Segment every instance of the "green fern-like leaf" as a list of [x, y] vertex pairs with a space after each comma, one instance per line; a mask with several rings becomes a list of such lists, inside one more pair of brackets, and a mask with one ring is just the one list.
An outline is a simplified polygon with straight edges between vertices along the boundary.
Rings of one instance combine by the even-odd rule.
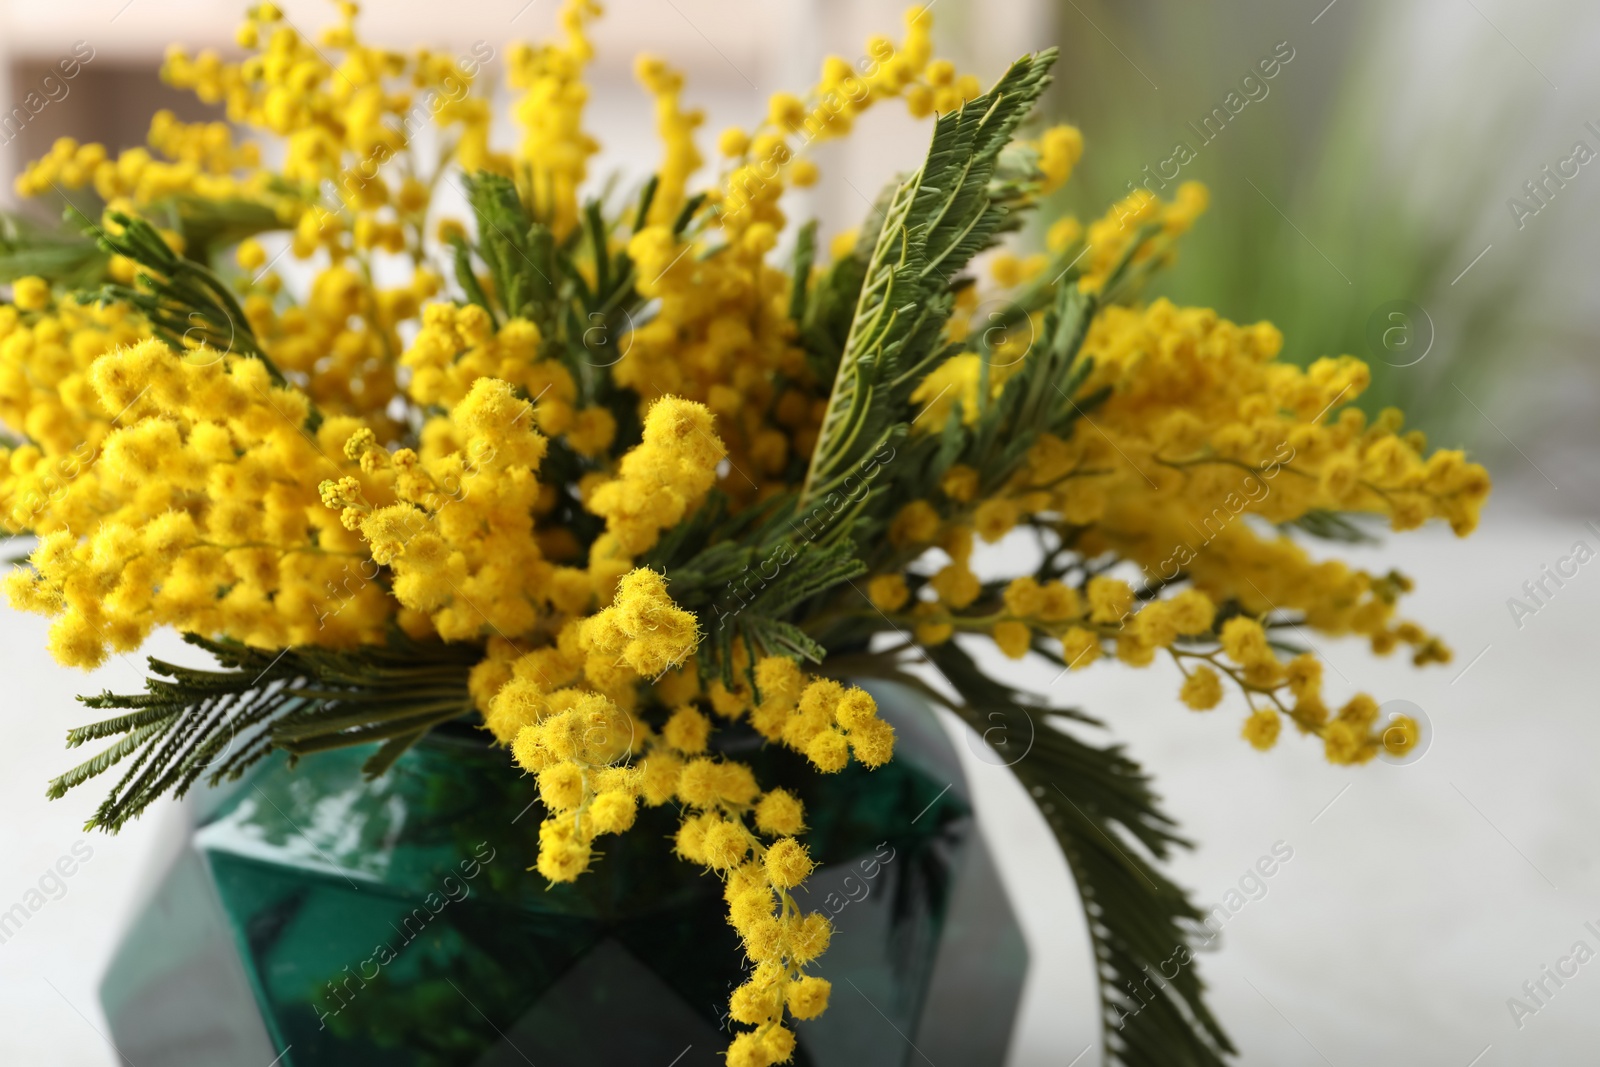
[[1026, 701], [1019, 692], [989, 678], [957, 644], [949, 643], [928, 651], [933, 663], [964, 699], [945, 703], [992, 744], [1034, 800], [1063, 851], [1079, 891], [1095, 953], [1100, 988], [1106, 1062], [1132, 1067], [1224, 1067], [1224, 1056], [1236, 1051], [1203, 1000], [1204, 988], [1192, 956], [1203, 915], [1186, 894], [1157, 867], [1177, 847], [1188, 847], [1157, 803], [1147, 776], [1117, 744], [1097, 749], [1064, 729], [1069, 717]]
[[890, 183], [883, 191], [864, 222], [850, 252], [834, 261], [817, 281], [806, 302], [799, 332], [811, 368], [818, 381], [826, 382], [835, 380], [866, 274], [881, 233], [885, 215], [898, 189], [898, 183]]
[[893, 425], [907, 420], [909, 395], [946, 353], [939, 340], [952, 305], [951, 279], [994, 238], [1009, 211], [1003, 199], [992, 196], [990, 186], [1000, 154], [1045, 87], [1056, 52], [1050, 50], [1018, 59], [990, 91], [939, 119], [924, 166], [898, 188], [889, 205], [863, 281], [800, 501], [802, 506], [838, 487], [860, 460], [880, 446]]
[[549, 230], [531, 219], [511, 180], [500, 175], [481, 173], [467, 180], [467, 193], [478, 226], [478, 252], [490, 268], [499, 307], [508, 318], [524, 317], [536, 322], [547, 337], [553, 336], [554, 307], [557, 291], [554, 240]]
[[379, 741], [386, 742], [363, 766], [369, 777], [380, 774], [429, 728], [472, 711], [466, 673], [481, 650], [405, 644], [346, 653], [310, 648], [271, 651], [187, 634], [184, 640], [215, 655], [221, 670], [203, 670], [152, 659], [145, 693], [80, 697], [87, 707], [127, 712], [68, 731], [68, 747], [119, 736], [114, 744], [50, 782], [47, 794], [53, 799], [128, 760], [124, 773], [86, 826], [115, 832], [163, 795], [181, 796], [204, 776], [211, 785], [236, 777], [278, 748], [295, 757], [320, 750]]
[[805, 532], [782, 524], [783, 510], [761, 530], [749, 531], [749, 540], [737, 539], [737, 528], [721, 529], [716, 542], [668, 568], [661, 562], [701, 541], [693, 534], [715, 528], [715, 510], [702, 509], [699, 515], [670, 536], [651, 557], [670, 576], [672, 597], [679, 605], [696, 614], [704, 630], [698, 656], [702, 675], [733, 684], [734, 645], [741, 640], [753, 655], [784, 655], [820, 663], [827, 649], [791, 620], [803, 616], [799, 606], [866, 572], [866, 565], [857, 557], [855, 544], [846, 538], [825, 543], [806, 539]]
[[[174, 253], [150, 222], [113, 211], [108, 218], [121, 230], [113, 234], [80, 215], [86, 233], [92, 233], [103, 252], [127, 257], [143, 268], [136, 287], [107, 283], [89, 297], [101, 302], [131, 306], [145, 317], [155, 335], [180, 355], [201, 343], [220, 352], [255, 358], [265, 366], [275, 385], [288, 385], [284, 375], [260, 345], [238, 301], [227, 284], [202, 262]], [[321, 420], [313, 409], [310, 428]]]

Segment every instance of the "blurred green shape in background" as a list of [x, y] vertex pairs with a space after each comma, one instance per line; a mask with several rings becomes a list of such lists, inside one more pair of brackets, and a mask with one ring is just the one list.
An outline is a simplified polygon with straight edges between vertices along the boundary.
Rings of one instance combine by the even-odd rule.
[[[1562, 244], [1573, 232], [1558, 221], [1519, 229], [1505, 202], [1568, 137], [1536, 135], [1527, 115], [1552, 119], [1551, 129], [1583, 128], [1551, 115], [1555, 94], [1539, 72], [1481, 12], [1409, 11], [1355, 1], [1288, 5], [1259, 0], [1196, 4], [1187, 0], [1056, 0], [1056, 38], [1064, 47], [1051, 107], [1085, 132], [1087, 155], [1061, 197], [1086, 222], [1140, 184], [1168, 198], [1182, 181], [1201, 180], [1213, 201], [1157, 290], [1181, 303], [1207, 305], [1234, 321], [1272, 320], [1283, 329], [1289, 356], [1303, 364], [1325, 355], [1354, 354], [1370, 363], [1374, 382], [1360, 402], [1370, 413], [1397, 404], [1440, 445], [1461, 445], [1489, 454], [1527, 444], [1539, 429], [1515, 394], [1559, 387], [1563, 358], [1587, 358], [1597, 336], [1592, 311], [1580, 303], [1555, 316], [1538, 305], [1552, 278], [1567, 271]], [[1520, 15], [1514, 25], [1531, 44], [1540, 34]], [[1531, 460], [1511, 474], [1539, 481]], [[1534, 21], [1552, 28], [1562, 24], [1547, 11]], [[1571, 203], [1568, 217], [1579, 222], [1583, 205]]]

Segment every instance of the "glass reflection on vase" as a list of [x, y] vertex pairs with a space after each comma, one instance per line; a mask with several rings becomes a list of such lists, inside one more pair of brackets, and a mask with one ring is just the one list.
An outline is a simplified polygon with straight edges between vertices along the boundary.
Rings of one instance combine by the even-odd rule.
[[[532, 783], [470, 727], [436, 730], [375, 782], [359, 774], [366, 748], [320, 753], [291, 768], [280, 758], [201, 798], [194, 835], [120, 945], [101, 991], [114, 1042], [139, 1067], [312, 1067], [570, 1064], [719, 1065], [733, 1028], [725, 1015], [728, 994], [745, 978], [743, 954], [725, 915], [719, 880], [672, 855], [675, 808], [642, 809], [633, 831], [607, 839], [591, 871], [573, 884], [550, 887], [532, 871], [541, 812]], [[797, 1026], [796, 1065], [912, 1064], [934, 1049], [940, 1067], [1003, 1064], [1027, 963], [1026, 949], [973, 812], [959, 761], [932, 710], [908, 689], [869, 685], [900, 736], [894, 761], [871, 773], [857, 765], [827, 777], [746, 729], [720, 731], [721, 750], [753, 765], [760, 782], [792, 789], [807, 805], [806, 841], [820, 866], [807, 883], [801, 906], [831, 915], [836, 932], [816, 971], [834, 984], [827, 1013]]]

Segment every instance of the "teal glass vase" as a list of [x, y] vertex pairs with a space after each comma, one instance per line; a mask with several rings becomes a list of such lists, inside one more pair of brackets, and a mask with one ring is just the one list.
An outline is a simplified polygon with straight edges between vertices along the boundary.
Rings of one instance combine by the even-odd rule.
[[[734, 1028], [725, 1016], [728, 994], [744, 979], [744, 958], [724, 910], [719, 879], [673, 856], [674, 808], [644, 809], [630, 833], [601, 839], [604, 852], [576, 883], [551, 887], [532, 871], [542, 813], [532, 784], [478, 730], [453, 726], [434, 731], [375, 782], [361, 778], [365, 748], [266, 762], [242, 780], [202, 795], [192, 836], [126, 934], [102, 984], [101, 997], [117, 1049], [139, 1067], [309, 1067], [618, 1064], [683, 1067], [720, 1064]], [[817, 1065], [983, 1064], [1003, 1064], [1027, 965], [1025, 944], [982, 837], [956, 754], [930, 708], [908, 689], [873, 685], [881, 710], [899, 732], [895, 760], [871, 773], [857, 765], [824, 777], [793, 755], [737, 728], [720, 732], [722, 750], [753, 765], [761, 782], [795, 790], [806, 803], [808, 844], [818, 864], [801, 906], [831, 914], [835, 935], [815, 971], [834, 984], [830, 1007], [819, 1019], [798, 1023], [795, 1063]]]

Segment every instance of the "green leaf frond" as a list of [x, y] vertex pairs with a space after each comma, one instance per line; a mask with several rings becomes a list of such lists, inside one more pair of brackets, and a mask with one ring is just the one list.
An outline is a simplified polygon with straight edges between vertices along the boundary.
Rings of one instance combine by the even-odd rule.
[[1188, 843], [1175, 833], [1175, 823], [1161, 810], [1147, 774], [1116, 744], [1099, 749], [1065, 729], [1070, 717], [1028, 702], [1022, 693], [988, 677], [964, 650], [953, 642], [929, 650], [929, 658], [962, 699], [942, 702], [987, 740], [995, 740], [994, 722], [1004, 721], [1003, 740], [994, 746], [1032, 798], [1065, 855], [1083, 907], [1095, 957], [1107, 1062], [1132, 1067], [1222, 1067], [1234, 1048], [1203, 1000], [1204, 987], [1193, 961], [1201, 940], [1203, 915], [1184, 890], [1169, 879], [1157, 864]]
[[1044, 90], [1056, 52], [1050, 50], [1019, 59], [989, 92], [939, 118], [924, 167], [898, 187], [884, 213], [882, 225], [864, 274], [851, 325], [843, 346], [819, 437], [800, 498], [802, 505], [837, 488], [861, 459], [879, 447], [893, 425], [909, 421], [909, 398], [919, 383], [949, 353], [940, 338], [952, 307], [951, 279], [993, 240], [1009, 210], [991, 196], [990, 183], [1001, 151]]
[[363, 767], [369, 777], [381, 774], [430, 728], [473, 711], [466, 674], [482, 651], [472, 646], [417, 645], [397, 639], [390, 647], [342, 651], [305, 647], [275, 652], [189, 634], [184, 640], [216, 657], [220, 670], [184, 667], [151, 657], [145, 693], [80, 697], [87, 707], [124, 713], [70, 730], [68, 747], [118, 737], [114, 744], [50, 782], [47, 795], [54, 798], [128, 760], [124, 774], [86, 825], [114, 833], [164, 795], [181, 796], [202, 777], [212, 786], [234, 778], [278, 748], [294, 757], [321, 750], [380, 741], [385, 742]]
[[143, 268], [134, 287], [109, 282], [90, 297], [102, 302], [124, 304], [134, 308], [148, 320], [154, 333], [180, 355], [202, 344], [220, 352], [242, 355], [262, 361], [275, 385], [288, 385], [284, 375], [258, 343], [246, 315], [228, 285], [203, 263], [174, 252], [150, 222], [113, 211], [108, 218], [117, 232], [101, 228], [85, 216], [79, 217], [87, 233], [93, 233], [104, 252], [126, 257]]

